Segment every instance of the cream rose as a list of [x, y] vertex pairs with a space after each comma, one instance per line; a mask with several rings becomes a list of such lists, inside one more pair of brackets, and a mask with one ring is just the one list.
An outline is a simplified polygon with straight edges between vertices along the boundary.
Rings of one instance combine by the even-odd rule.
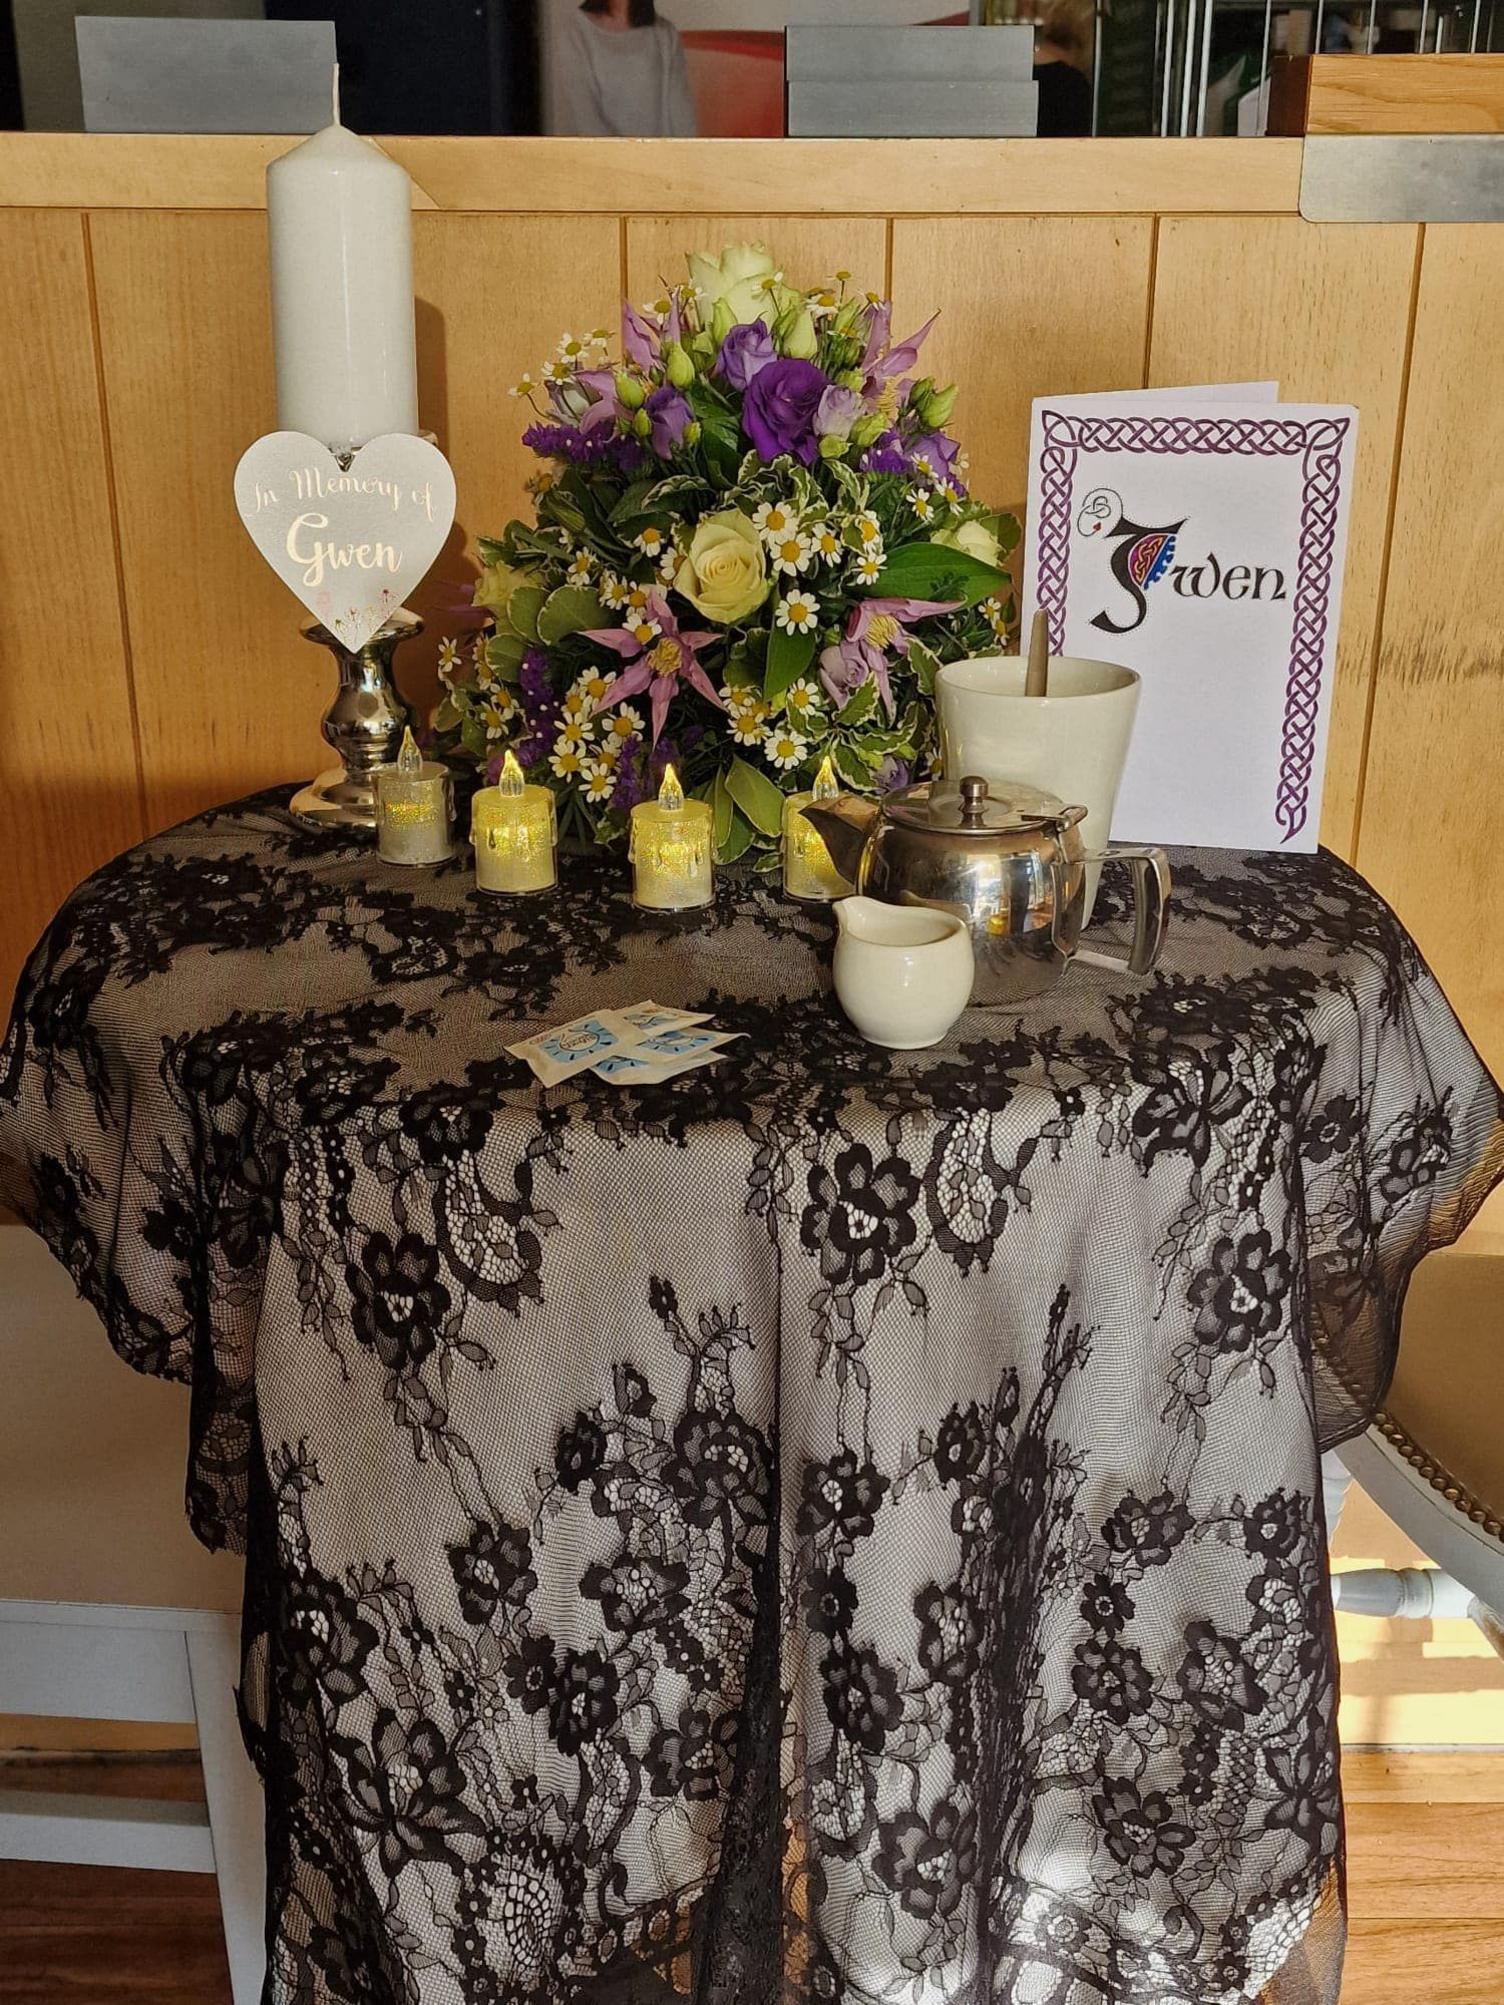
[[764, 602], [769, 590], [766, 555], [751, 518], [738, 511], [727, 511], [702, 518], [674, 578], [675, 589], [709, 619], [724, 626], [743, 619]]
[[998, 567], [1000, 562], [999, 542], [995, 531], [983, 520], [968, 520], [954, 526], [937, 531], [931, 540], [937, 544], [956, 549], [990, 566]]
[[537, 585], [537, 579], [533, 573], [500, 563], [483, 566], [473, 589], [473, 603], [477, 607], [503, 619], [512, 593], [520, 587]]
[[708, 324], [715, 308], [723, 302], [731, 317], [731, 324], [744, 324], [771, 315], [766, 283], [773, 278], [776, 267], [764, 244], [729, 244], [717, 259], [706, 253], [689, 253], [688, 261], [691, 283], [702, 293], [702, 325]]

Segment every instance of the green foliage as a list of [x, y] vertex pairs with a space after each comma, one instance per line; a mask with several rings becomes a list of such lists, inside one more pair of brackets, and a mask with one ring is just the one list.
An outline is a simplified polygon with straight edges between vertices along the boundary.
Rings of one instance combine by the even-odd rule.
[[733, 756], [726, 772], [726, 785], [735, 804], [755, 828], [765, 835], [776, 838], [781, 834], [783, 795], [770, 778], [738, 756]]
[[549, 594], [543, 587], [519, 586], [508, 597], [505, 617], [513, 633], [527, 641], [538, 641], [538, 618]]
[[594, 591], [584, 587], [566, 586], [553, 591], [544, 602], [537, 616], [536, 637], [543, 646], [552, 646], [572, 634], [591, 628], [603, 627], [609, 624], [607, 611]]
[[936, 601], [958, 600], [968, 606], [1010, 590], [1007, 573], [962, 551], [929, 542], [906, 544], [888, 552], [882, 572], [870, 591], [874, 597], [902, 597]]
[[814, 628], [802, 633], [794, 633], [775, 626], [769, 632], [764, 688], [765, 699], [772, 705], [779, 705], [792, 684], [806, 674], [813, 661], [819, 635]]

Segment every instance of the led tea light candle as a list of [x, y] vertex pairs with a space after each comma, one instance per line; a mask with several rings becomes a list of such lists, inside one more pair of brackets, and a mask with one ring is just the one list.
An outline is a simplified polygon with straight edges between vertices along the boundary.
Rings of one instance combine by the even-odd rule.
[[823, 837], [801, 812], [807, 805], [838, 799], [840, 788], [829, 756], [822, 761], [811, 791], [797, 793], [787, 798], [783, 812], [783, 887], [788, 896], [807, 901], [827, 902], [850, 895], [856, 887], [837, 870]]
[[481, 891], [503, 895], [523, 895], [548, 889], [556, 883], [556, 818], [554, 794], [544, 786], [527, 784], [513, 750], [507, 750], [497, 785], [479, 790], [473, 799], [471, 831], [475, 854], [477, 886]]
[[633, 867], [633, 903], [647, 909], [673, 911], [708, 905], [713, 897], [713, 814], [708, 802], [687, 799], [672, 765], [667, 766], [656, 802], [638, 804], [631, 812], [629, 852]]
[[409, 728], [405, 729], [396, 764], [378, 769], [374, 775], [378, 853], [385, 861], [408, 866], [434, 865], [449, 859], [454, 852], [451, 831], [452, 789], [449, 772], [441, 763], [424, 761]]

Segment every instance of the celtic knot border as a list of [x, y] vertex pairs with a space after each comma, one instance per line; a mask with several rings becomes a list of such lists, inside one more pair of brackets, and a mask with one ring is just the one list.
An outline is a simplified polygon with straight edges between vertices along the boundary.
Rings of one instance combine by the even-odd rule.
[[1066, 593], [1069, 575], [1071, 506], [1077, 461], [1082, 450], [1186, 456], [1197, 453], [1301, 458], [1303, 481], [1297, 569], [1275, 815], [1289, 842], [1307, 821], [1320, 706], [1321, 676], [1329, 623], [1329, 599], [1341, 498], [1341, 455], [1352, 419], [1237, 418], [1165, 416], [1092, 416], [1048, 410], [1044, 412], [1036, 559], [1036, 594], [1047, 615], [1052, 651], [1063, 653]]

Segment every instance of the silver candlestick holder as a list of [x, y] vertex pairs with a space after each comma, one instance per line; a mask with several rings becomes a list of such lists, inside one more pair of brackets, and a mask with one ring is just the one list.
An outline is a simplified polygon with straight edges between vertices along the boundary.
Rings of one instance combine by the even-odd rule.
[[395, 762], [405, 729], [413, 720], [413, 712], [396, 687], [391, 666], [397, 646], [423, 632], [423, 620], [404, 608], [397, 608], [358, 650], [349, 649], [330, 628], [313, 621], [300, 629], [305, 638], [328, 647], [335, 657], [339, 676], [337, 691], [321, 722], [322, 734], [342, 763], [322, 773], [291, 800], [291, 812], [310, 824], [376, 831], [376, 809], [373, 777], [377, 769]]

